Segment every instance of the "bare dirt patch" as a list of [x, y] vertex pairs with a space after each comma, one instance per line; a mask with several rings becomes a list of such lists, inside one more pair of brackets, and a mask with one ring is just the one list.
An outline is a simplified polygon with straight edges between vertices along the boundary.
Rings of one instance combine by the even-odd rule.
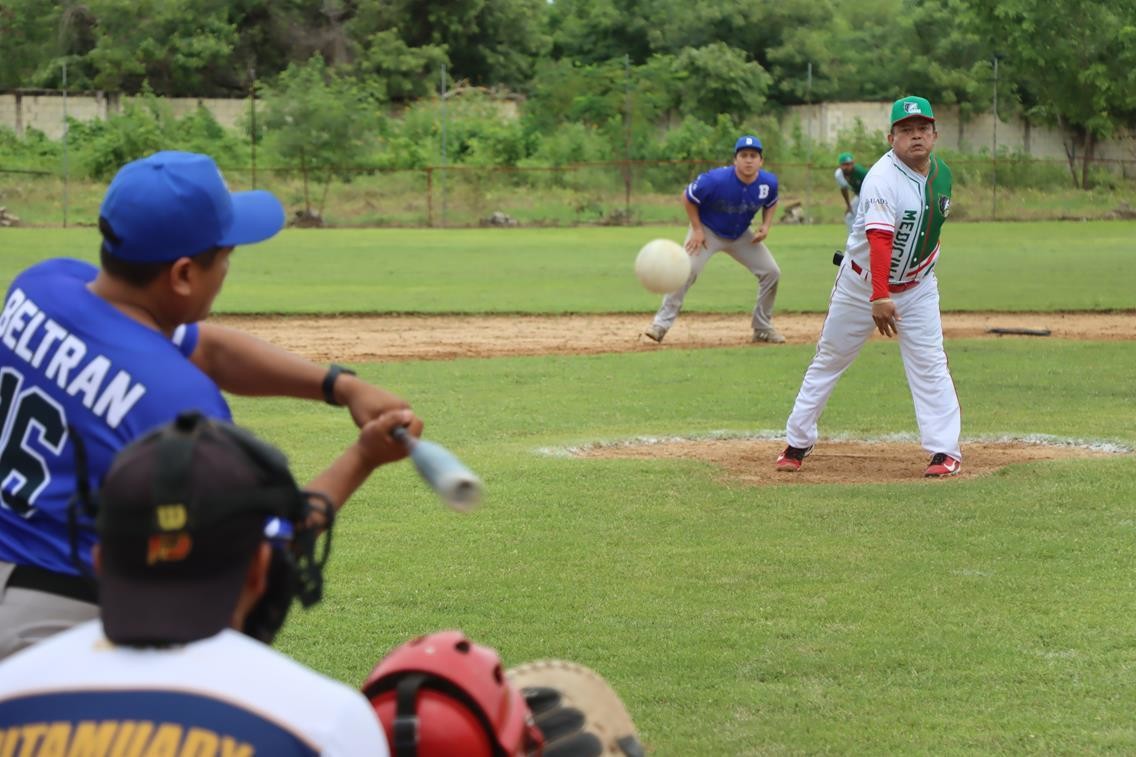
[[[641, 335], [650, 322], [650, 315], [611, 314], [548, 316], [525, 315], [453, 316], [396, 315], [382, 316], [214, 316], [211, 322], [231, 325], [322, 363], [332, 360], [347, 362], [476, 358], [554, 354], [579, 355], [660, 350], [747, 346], [751, 332], [748, 314], [684, 314], [660, 346]], [[1116, 340], [1136, 340], [1136, 311], [1104, 313], [948, 313], [943, 316], [945, 338]], [[816, 343], [824, 317], [819, 314], [779, 314], [774, 323], [791, 344]], [[1049, 337], [997, 335], [988, 332], [992, 328], [1050, 329]], [[775, 345], [759, 344], [754, 349], [777, 349]]]
[[[762, 440], [692, 440], [595, 447], [576, 453], [582, 457], [629, 459], [677, 459], [707, 462], [720, 468], [724, 480], [757, 486], [776, 485], [881, 483], [904, 481], [920, 481], [929, 457], [917, 444], [843, 441], [824, 441], [806, 458], [800, 471], [789, 473], [777, 471], [773, 465], [785, 442]], [[1114, 453], [1080, 447], [1033, 444], [1018, 442], [981, 442], [964, 444], [964, 460], [961, 472], [947, 481], [972, 479], [1014, 464], [1039, 461], [1107, 456]], [[942, 485], [943, 480], [926, 479], [928, 484]]]

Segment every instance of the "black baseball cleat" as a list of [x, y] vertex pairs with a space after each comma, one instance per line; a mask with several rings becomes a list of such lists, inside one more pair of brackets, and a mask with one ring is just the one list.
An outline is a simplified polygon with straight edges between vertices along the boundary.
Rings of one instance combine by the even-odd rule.
[[800, 469], [804, 458], [813, 452], [813, 446], [806, 448], [800, 448], [789, 445], [783, 450], [778, 457], [776, 463], [776, 470], [786, 472], [795, 472]]

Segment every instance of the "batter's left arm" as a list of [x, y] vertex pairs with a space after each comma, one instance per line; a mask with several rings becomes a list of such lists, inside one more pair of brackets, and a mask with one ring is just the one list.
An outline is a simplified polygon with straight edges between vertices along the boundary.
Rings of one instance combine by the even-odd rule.
[[[199, 328], [198, 342], [189, 359], [224, 391], [241, 396], [272, 396], [324, 400], [323, 383], [329, 369], [239, 330], [202, 322]], [[334, 383], [331, 394], [336, 403], [347, 406], [356, 425], [361, 427], [385, 412], [411, 408], [406, 400], [384, 389], [371, 385], [351, 374], [341, 373]]]
[[767, 238], [774, 215], [775, 207], [771, 205], [762, 208], [762, 223], [750, 241], [754, 243], [762, 242]]

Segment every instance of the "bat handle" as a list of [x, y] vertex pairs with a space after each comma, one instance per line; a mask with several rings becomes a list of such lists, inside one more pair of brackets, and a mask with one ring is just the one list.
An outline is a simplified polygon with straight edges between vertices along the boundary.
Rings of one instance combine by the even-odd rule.
[[416, 441], [415, 438], [410, 435], [405, 426], [398, 426], [391, 430], [390, 436], [394, 439], [402, 444], [408, 451], [413, 449]]

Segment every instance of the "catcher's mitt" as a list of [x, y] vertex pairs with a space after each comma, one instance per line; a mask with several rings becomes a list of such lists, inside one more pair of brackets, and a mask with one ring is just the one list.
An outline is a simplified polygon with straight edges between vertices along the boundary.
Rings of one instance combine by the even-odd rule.
[[507, 670], [507, 678], [512, 685], [520, 689], [545, 740], [543, 757], [599, 757], [606, 755], [625, 757], [641, 757], [645, 754], [628, 711], [617, 694], [599, 674], [581, 665], [558, 660], [541, 660], [520, 665]]

